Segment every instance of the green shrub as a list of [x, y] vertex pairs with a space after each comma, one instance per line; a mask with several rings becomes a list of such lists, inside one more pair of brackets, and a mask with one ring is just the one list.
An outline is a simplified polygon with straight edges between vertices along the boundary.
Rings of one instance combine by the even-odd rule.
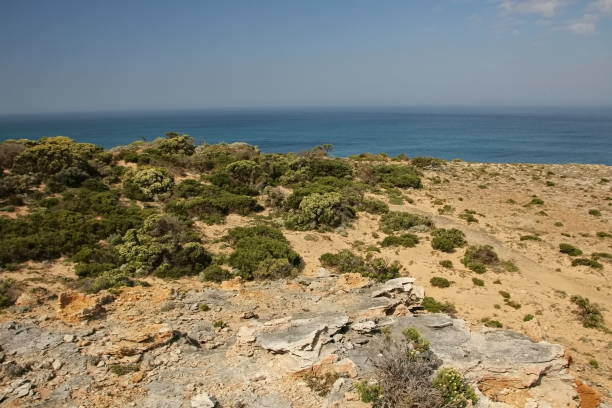
[[329, 176], [339, 178], [351, 177], [353, 172], [351, 166], [345, 161], [338, 159], [317, 159], [308, 161], [308, 172], [311, 178]]
[[153, 274], [163, 278], [176, 278], [186, 275], [194, 275], [199, 273], [211, 263], [211, 257], [198, 241], [197, 237], [188, 225], [171, 215], [152, 215], [146, 219], [142, 227], [138, 230], [134, 229], [127, 231], [117, 249], [125, 263], [124, 268], [134, 274], [141, 275]]
[[451, 260], [441, 260], [440, 262], [439, 260], [439, 265], [443, 267], [448, 269], [452, 269], [453, 268], [453, 264]]
[[0, 143], [0, 175], [4, 169], [10, 169], [13, 165], [15, 158], [22, 152], [27, 148], [26, 144], [15, 141], [8, 140]]
[[577, 313], [584, 327], [588, 328], [592, 328], [605, 329], [604, 320], [603, 316], [602, 311], [599, 305], [590, 302], [590, 300], [581, 296], [572, 296], [570, 301], [578, 306]]
[[534, 315], [530, 314], [527, 314], [523, 317], [523, 321], [526, 322], [530, 321], [534, 319]]
[[357, 392], [361, 401], [365, 403], [370, 403], [375, 402], [383, 395], [384, 391], [380, 385], [374, 384], [370, 384], [365, 380], [356, 384]]
[[431, 285], [435, 287], [444, 288], [450, 287], [451, 283], [448, 279], [441, 277], [432, 277], [430, 280]]
[[323, 266], [333, 268], [342, 273], [358, 273], [366, 277], [379, 281], [384, 281], [398, 277], [402, 268], [398, 262], [389, 263], [388, 261], [378, 258], [367, 261], [363, 258], [355, 254], [348, 250], [343, 250], [335, 254], [325, 253], [320, 257], [320, 261]]
[[123, 185], [125, 195], [132, 199], [144, 201], [150, 201], [162, 198], [168, 195], [174, 186], [173, 178], [167, 170], [162, 168], [147, 168], [138, 170], [132, 170], [125, 174]]
[[232, 163], [242, 160], [250, 160], [255, 161], [260, 157], [260, 153], [256, 147], [243, 143], [223, 144], [205, 145], [197, 147], [195, 152], [190, 158], [190, 166], [197, 171], [202, 172], [223, 168]]
[[398, 236], [391, 235], [384, 238], [381, 244], [382, 247], [393, 247], [397, 246], [408, 247], [415, 247], [419, 242], [419, 238], [413, 234], [408, 233]]
[[601, 217], [601, 211], [600, 211], [596, 209], [590, 209], [588, 213], [593, 216], [599, 217], [600, 215]]
[[250, 195], [257, 195], [267, 185], [267, 176], [262, 168], [257, 162], [250, 160], [241, 160], [230, 163], [224, 168], [213, 173], [209, 178], [211, 183], [225, 190], [235, 194]]
[[370, 181], [374, 184], [386, 187], [411, 188], [418, 189], [422, 188], [422, 183], [417, 171], [411, 166], [386, 164], [372, 167], [369, 174], [366, 177], [366, 181]]
[[389, 208], [387, 204], [381, 200], [373, 199], [362, 199], [357, 208], [357, 210], [367, 212], [371, 214], [384, 214], [389, 212]]
[[0, 279], [0, 309], [10, 306], [15, 302], [18, 296], [17, 292], [15, 288], [15, 282], [11, 279]]
[[612, 234], [605, 232], [597, 232], [596, 234], [598, 238], [602, 238], [600, 239], [607, 238], [612, 238]]
[[564, 243], [559, 244], [560, 252], [566, 254], [570, 256], [578, 256], [584, 254], [581, 250], [574, 246], [570, 244]]
[[74, 167], [89, 172], [91, 168], [88, 161], [94, 158], [94, 156], [102, 151], [101, 147], [86, 143], [75, 143], [72, 139], [62, 136], [41, 138], [37, 141], [31, 143], [13, 159], [12, 171], [18, 174], [25, 174], [38, 173], [49, 176], [53, 175], [64, 169]]
[[340, 374], [333, 372], [327, 372], [321, 375], [316, 375], [314, 371], [306, 374], [302, 376], [302, 378], [308, 387], [319, 396], [324, 397], [328, 395], [332, 388], [335, 382], [340, 378]]
[[467, 243], [465, 236], [463, 232], [457, 229], [453, 228], [454, 229], [437, 229], [432, 232], [432, 237], [431, 244], [433, 249], [438, 250], [445, 252], [452, 252], [456, 248], [465, 246]]
[[438, 389], [442, 395], [445, 402], [445, 407], [454, 408], [463, 408], [467, 406], [469, 401], [471, 401], [470, 406], [477, 403], [478, 399], [473, 388], [467, 383], [459, 372], [453, 368], [444, 368], [439, 370], [433, 381], [434, 388]]
[[582, 258], [577, 258], [572, 260], [572, 266], [586, 266], [590, 267], [594, 269], [602, 269], [603, 265], [595, 260], [596, 259]]
[[483, 280], [482, 280], [478, 278], [472, 278], [472, 281], [475, 286], [481, 286], [481, 287], [485, 285]]
[[464, 256], [461, 261], [468, 268], [477, 273], [484, 273], [487, 266], [493, 266], [498, 265], [500, 261], [498, 256], [492, 247], [488, 245], [482, 246], [471, 246], [467, 248]]
[[426, 339], [422, 337], [421, 333], [414, 327], [403, 329], [402, 333], [406, 339], [410, 341], [417, 352], [424, 352], [430, 349], [430, 343]]
[[427, 311], [431, 313], [443, 313], [448, 314], [452, 316], [456, 314], [456, 310], [455, 306], [451, 303], [447, 302], [437, 302], [434, 298], [430, 297], [425, 297], [422, 302], [422, 307]]
[[338, 227], [348, 222], [356, 216], [355, 211], [343, 198], [341, 194], [334, 192], [328, 193], [314, 193], [307, 196], [302, 199], [299, 205], [299, 209], [292, 211], [287, 215], [285, 223], [287, 228], [297, 230], [325, 229]]
[[530, 205], [543, 205], [544, 203], [544, 201], [542, 199], [535, 197], [527, 204]]
[[410, 160], [412, 165], [418, 168], [427, 169], [438, 168], [443, 166], [446, 162], [445, 160], [437, 158], [429, 157], [415, 157]]
[[258, 278], [263, 279], [280, 278], [291, 274], [302, 265], [302, 259], [290, 246], [280, 230], [270, 227], [261, 225], [252, 227], [238, 227], [229, 231], [227, 238], [235, 249], [229, 258], [229, 264], [237, 270], [237, 274], [246, 279]]
[[525, 241], [529, 240], [534, 241], [541, 241], [541, 239], [539, 236], [535, 235], [525, 235], [520, 237], [520, 241]]
[[261, 208], [253, 197], [243, 195], [233, 194], [215, 186], [198, 184], [197, 186], [192, 183], [182, 184], [177, 189], [179, 195], [185, 195], [189, 198], [173, 200], [166, 205], [166, 210], [172, 213], [186, 217], [195, 217], [201, 220], [209, 223], [221, 221], [230, 213], [234, 213], [242, 215], [247, 215], [255, 211], [259, 211]]
[[231, 279], [233, 276], [230, 272], [224, 269], [217, 265], [210, 265], [204, 269], [199, 275], [200, 279], [204, 281], [220, 282]]
[[184, 155], [189, 156], [194, 154], [195, 150], [194, 139], [187, 135], [182, 135], [174, 134], [169, 132], [169, 136], [165, 139], [160, 139], [157, 143], [157, 148], [162, 154], [167, 155]]
[[381, 216], [380, 225], [380, 229], [384, 232], [388, 234], [398, 231], [405, 231], [415, 227], [420, 227], [429, 228], [433, 227], [433, 223], [429, 217], [403, 212], [390, 212]]
[[483, 318], [482, 321], [486, 327], [495, 328], [503, 328], [503, 324], [497, 320], [493, 320], [489, 318]]

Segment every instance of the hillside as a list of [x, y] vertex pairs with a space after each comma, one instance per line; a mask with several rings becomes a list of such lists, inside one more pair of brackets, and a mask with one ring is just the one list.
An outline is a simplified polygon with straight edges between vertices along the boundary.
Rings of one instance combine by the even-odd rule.
[[[411, 389], [392, 366], [377, 360], [394, 351], [391, 360], [421, 369], [419, 388], [431, 387], [426, 407], [464, 407], [476, 402], [478, 406], [554, 407], [577, 406], [591, 408], [612, 400], [611, 316], [612, 292], [609, 271], [612, 265], [612, 167], [599, 165], [490, 164], [366, 154], [344, 159], [330, 157], [330, 145], [297, 154], [264, 154], [244, 143], [196, 146], [188, 136], [171, 133], [151, 143], [139, 142], [107, 151], [62, 137], [0, 143], [0, 364], [0, 406], [63, 406], [230, 407], [411, 406], [393, 389]], [[441, 364], [456, 368], [461, 392], [450, 397], [444, 381], [422, 380], [424, 371], [437, 380]]]

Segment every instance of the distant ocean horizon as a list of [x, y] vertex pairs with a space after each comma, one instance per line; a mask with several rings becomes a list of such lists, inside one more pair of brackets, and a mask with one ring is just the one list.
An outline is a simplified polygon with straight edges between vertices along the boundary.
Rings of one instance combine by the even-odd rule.
[[8, 139], [37, 139], [41, 137], [63, 135], [81, 142], [88, 142], [109, 148], [139, 140], [151, 141], [169, 131], [189, 134], [199, 143], [244, 142], [258, 146], [264, 152], [300, 152], [328, 142], [334, 146], [333, 155], [342, 157], [362, 153], [386, 153], [392, 156], [402, 153], [411, 156], [430, 156], [448, 159], [460, 159], [476, 162], [527, 163], [587, 163], [612, 165], [612, 108], [482, 108], [478, 109], [438, 108], [289, 108], [285, 109], [243, 109], [184, 111], [152, 111], [146, 112], [0, 115], [0, 141]]

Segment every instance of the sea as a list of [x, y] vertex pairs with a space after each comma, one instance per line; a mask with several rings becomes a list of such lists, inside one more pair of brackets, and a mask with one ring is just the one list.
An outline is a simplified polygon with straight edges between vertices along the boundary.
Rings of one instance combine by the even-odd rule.
[[264, 152], [301, 152], [322, 144], [333, 144], [332, 154], [341, 157], [367, 152], [393, 155], [424, 156], [480, 162], [523, 163], [587, 163], [612, 165], [612, 108], [340, 108], [235, 109], [215, 110], [73, 113], [52, 114], [0, 115], [0, 140], [13, 139], [36, 139], [41, 137], [63, 135], [81, 142], [89, 142], [108, 148], [141, 140], [151, 141], [169, 131], [174, 131], [191, 135], [199, 143], [244, 142], [258, 146]]

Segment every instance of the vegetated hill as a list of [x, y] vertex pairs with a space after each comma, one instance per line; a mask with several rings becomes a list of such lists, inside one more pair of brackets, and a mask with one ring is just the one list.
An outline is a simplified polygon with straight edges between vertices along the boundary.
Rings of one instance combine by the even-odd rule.
[[[612, 256], [612, 168], [596, 165], [484, 164], [416, 157], [365, 154], [348, 158], [333, 158], [328, 144], [297, 154], [265, 154], [243, 143], [196, 146], [189, 136], [171, 133], [150, 143], [139, 142], [107, 151], [62, 137], [0, 143], [0, 322], [0, 336], [5, 342], [0, 397], [6, 404], [80, 404], [87, 406], [161, 406], [171, 399], [173, 406], [230, 406], [294, 406], [404, 406], [407, 397], [431, 406], [449, 407], [500, 402], [521, 407], [533, 400], [555, 406], [578, 395], [586, 407], [610, 398], [609, 310], [612, 290], [607, 272]], [[567, 378], [563, 350], [537, 341], [563, 345], [572, 355], [571, 373], [582, 382], [578, 387]], [[453, 342], [466, 353], [480, 356], [479, 368], [446, 347]], [[542, 364], [541, 381], [530, 380], [529, 368]], [[445, 313], [465, 319], [467, 327], [461, 321], [427, 313]], [[530, 339], [503, 332], [501, 328], [525, 334]], [[503, 359], [495, 341], [506, 346]]]

